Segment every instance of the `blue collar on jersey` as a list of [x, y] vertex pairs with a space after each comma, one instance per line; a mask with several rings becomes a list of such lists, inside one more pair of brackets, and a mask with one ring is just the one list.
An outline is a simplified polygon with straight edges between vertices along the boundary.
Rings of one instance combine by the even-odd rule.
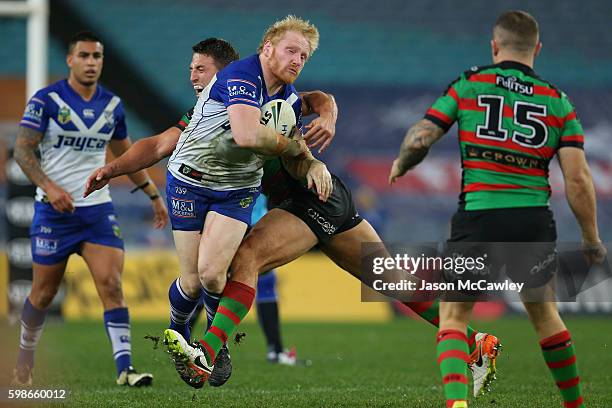
[[267, 91], [267, 87], [265, 81], [263, 71], [259, 57], [259, 54], [255, 54], [248, 58], [254, 58], [257, 67], [261, 76], [262, 84], [262, 89], [268, 97], [268, 100], [280, 99], [284, 99], [283, 96], [285, 94], [286, 90], [289, 85], [285, 84], [276, 94], [272, 95], [268, 95]]
[[89, 101], [84, 99], [75, 89], [71, 87], [68, 81], [68, 79], [63, 79], [61, 82], [62, 87], [64, 87], [66, 91], [76, 98], [77, 98], [84, 103], [88, 103], [92, 102], [97, 99], [100, 94], [100, 86], [97, 82], [96, 87], [96, 89], [92, 97]]

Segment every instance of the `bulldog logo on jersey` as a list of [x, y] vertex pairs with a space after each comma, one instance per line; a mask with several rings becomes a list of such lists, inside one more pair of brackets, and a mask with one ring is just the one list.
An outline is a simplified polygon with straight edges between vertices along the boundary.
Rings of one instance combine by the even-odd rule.
[[110, 127], [112, 127], [114, 125], [115, 121], [113, 111], [104, 111], [105, 121], [106, 119], [106, 124]]
[[70, 109], [66, 106], [63, 106], [59, 109], [57, 118], [59, 123], [63, 125], [68, 124], [71, 120], [71, 113]]

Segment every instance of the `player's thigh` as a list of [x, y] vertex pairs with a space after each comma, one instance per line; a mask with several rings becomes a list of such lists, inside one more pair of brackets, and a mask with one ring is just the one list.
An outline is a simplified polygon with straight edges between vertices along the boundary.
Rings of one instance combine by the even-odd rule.
[[200, 241], [198, 255], [198, 271], [200, 275], [213, 276], [225, 274], [242, 240], [247, 229], [247, 224], [236, 219], [218, 213], [210, 210], [206, 216], [202, 237]]
[[[368, 255], [387, 257], [388, 254], [377, 233], [368, 221], [364, 219], [358, 224], [349, 230], [336, 234], [327, 242], [321, 243], [320, 248], [334, 263], [354, 276], [360, 278], [362, 274], [361, 272], [363, 256]], [[374, 243], [370, 248], [376, 254], [364, 254], [362, 243]]]
[[175, 245], [179, 263], [179, 269], [181, 280], [181, 287], [192, 294], [195, 292], [199, 293], [200, 283], [198, 276], [198, 255], [200, 243], [202, 235], [199, 231], [184, 231], [174, 230], [173, 233]]
[[87, 242], [84, 242], [81, 248], [81, 254], [89, 268], [99, 295], [104, 305], [111, 304], [117, 307], [120, 307], [114, 303], [122, 303], [121, 278], [124, 262], [124, 251], [120, 248]]
[[235, 259], [236, 270], [240, 270], [240, 264], [244, 262], [252, 262], [258, 273], [265, 272], [273, 268], [284, 265], [304, 254], [317, 244], [318, 240], [316, 236], [308, 226], [298, 217], [284, 210], [276, 208], [270, 211], [256, 223], [240, 247]]

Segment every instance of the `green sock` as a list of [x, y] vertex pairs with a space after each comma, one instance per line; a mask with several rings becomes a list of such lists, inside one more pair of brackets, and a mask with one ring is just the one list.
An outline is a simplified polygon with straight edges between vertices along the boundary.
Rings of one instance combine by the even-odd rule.
[[540, 341], [543, 355], [546, 363], [549, 368], [564, 401], [564, 408], [577, 408], [584, 407], [579, 378], [574, 348], [569, 331], [566, 330], [544, 339]]
[[227, 341], [228, 337], [232, 335], [238, 325], [248, 313], [252, 305], [255, 294], [255, 289], [242, 283], [235, 281], [229, 281], [224, 290], [217, 311], [210, 327], [200, 342], [206, 351], [208, 362], [213, 363], [220, 349]]
[[447, 408], [467, 407], [468, 384], [467, 373], [467, 364], [469, 360], [468, 351], [467, 338], [465, 334], [457, 330], [442, 330], [438, 332], [437, 341], [437, 359], [442, 377], [443, 385]]

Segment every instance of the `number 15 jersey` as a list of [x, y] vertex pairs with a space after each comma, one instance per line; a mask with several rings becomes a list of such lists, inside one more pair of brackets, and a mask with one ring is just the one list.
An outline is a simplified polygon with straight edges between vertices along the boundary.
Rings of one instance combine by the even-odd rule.
[[548, 178], [549, 164], [559, 148], [568, 146], [582, 148], [584, 140], [583, 129], [567, 96], [552, 85], [538, 77], [530, 67], [513, 61], [505, 61], [495, 65], [474, 68], [465, 72], [449, 86], [443, 95], [437, 99], [424, 116], [446, 131], [457, 120], [462, 167], [462, 191], [460, 197], [460, 209], [475, 210], [498, 208], [547, 206], [551, 191]]

